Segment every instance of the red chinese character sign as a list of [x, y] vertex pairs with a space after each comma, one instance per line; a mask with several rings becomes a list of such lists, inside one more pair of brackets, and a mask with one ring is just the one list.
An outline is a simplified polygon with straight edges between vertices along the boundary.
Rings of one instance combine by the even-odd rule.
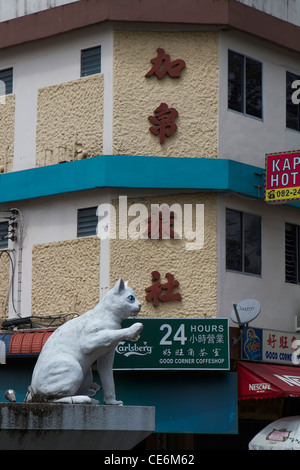
[[159, 135], [160, 139], [160, 144], [164, 143], [166, 137], [171, 137], [177, 129], [177, 125], [174, 121], [178, 114], [177, 110], [174, 108], [169, 108], [166, 103], [161, 103], [159, 107], [156, 108], [154, 112], [154, 116], [149, 116], [149, 120], [153, 125], [148, 129], [155, 135]]
[[[148, 118], [152, 125], [148, 130], [155, 135], [159, 135], [161, 145], [165, 142], [165, 138], [173, 135], [177, 129], [177, 125], [174, 121], [178, 115], [176, 108], [171, 108], [165, 103], [161, 103], [160, 106], [155, 109], [154, 114]], [[184, 60], [180, 59], [176, 59], [172, 61], [169, 54], [166, 54], [164, 48], [157, 48], [157, 57], [151, 59], [152, 67], [145, 76], [147, 78], [155, 76], [159, 79], [163, 78], [167, 75], [171, 78], [180, 78], [182, 71], [186, 65]]]
[[152, 280], [153, 284], [145, 289], [146, 293], [147, 291], [146, 299], [148, 302], [152, 302], [156, 308], [160, 302], [166, 302], [175, 300], [181, 302], [182, 298], [181, 293], [173, 292], [174, 288], [179, 286], [179, 283], [171, 273], [166, 273], [167, 283], [161, 284], [160, 279], [161, 275], [158, 271], [154, 271], [150, 274], [152, 274]]
[[153, 209], [151, 212], [151, 217], [148, 218], [148, 229], [145, 233], [148, 238], [155, 239], [171, 239], [169, 238], [176, 239], [180, 236], [173, 230], [174, 224], [174, 220], [175, 216], [174, 212], [166, 209], [162, 211]]
[[159, 79], [162, 79], [167, 74], [172, 78], [180, 78], [182, 69], [186, 66], [185, 62], [181, 59], [177, 59], [172, 61], [170, 59], [170, 55], [166, 54], [163, 48], [157, 48], [157, 54], [158, 54], [156, 58], [150, 59], [153, 66], [149, 72], [144, 76], [148, 78], [154, 75]]
[[265, 202], [282, 202], [295, 199], [300, 199], [300, 151], [291, 151], [289, 152], [285, 152], [269, 154], [266, 155], [265, 195]]
[[242, 339], [242, 353], [241, 357], [242, 359], [259, 361], [272, 363], [294, 365], [293, 358], [296, 347], [294, 347], [294, 342], [300, 341], [300, 333], [286, 332], [256, 328], [248, 328]]

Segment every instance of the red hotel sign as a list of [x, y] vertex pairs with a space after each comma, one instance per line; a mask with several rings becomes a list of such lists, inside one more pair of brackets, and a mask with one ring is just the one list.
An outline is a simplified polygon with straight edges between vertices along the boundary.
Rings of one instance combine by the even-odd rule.
[[300, 151], [289, 151], [291, 152], [286, 152], [267, 154], [266, 157], [266, 167], [265, 190], [265, 201], [270, 202], [283, 201], [296, 199], [300, 199]]

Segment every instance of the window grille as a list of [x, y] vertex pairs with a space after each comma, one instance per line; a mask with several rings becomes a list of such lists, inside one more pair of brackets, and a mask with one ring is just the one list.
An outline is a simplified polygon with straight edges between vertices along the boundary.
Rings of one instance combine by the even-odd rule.
[[78, 210], [77, 233], [77, 237], [80, 237], [93, 236], [97, 234], [97, 226], [98, 222], [97, 211], [97, 207], [93, 207], [89, 208], [81, 209]]
[[285, 227], [285, 281], [291, 283], [297, 284], [300, 283], [299, 266], [299, 226], [291, 224], [286, 224]]
[[1, 222], [0, 225], [0, 250], [9, 248], [8, 247], [8, 236], [9, 226], [8, 222]]
[[101, 46], [96, 46], [98, 47], [94, 47], [87, 49], [85, 49], [81, 51], [81, 77], [84, 77], [96, 74], [101, 73]]

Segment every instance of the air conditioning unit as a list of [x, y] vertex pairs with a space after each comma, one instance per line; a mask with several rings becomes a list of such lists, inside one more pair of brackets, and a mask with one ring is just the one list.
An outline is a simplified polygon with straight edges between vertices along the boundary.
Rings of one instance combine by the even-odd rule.
[[300, 315], [295, 315], [295, 332], [300, 332]]

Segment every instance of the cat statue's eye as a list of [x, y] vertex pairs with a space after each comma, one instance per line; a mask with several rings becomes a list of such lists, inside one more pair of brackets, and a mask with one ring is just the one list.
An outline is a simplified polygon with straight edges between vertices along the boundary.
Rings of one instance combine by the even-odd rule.
[[131, 301], [134, 301], [135, 299], [133, 295], [129, 295], [127, 298]]

